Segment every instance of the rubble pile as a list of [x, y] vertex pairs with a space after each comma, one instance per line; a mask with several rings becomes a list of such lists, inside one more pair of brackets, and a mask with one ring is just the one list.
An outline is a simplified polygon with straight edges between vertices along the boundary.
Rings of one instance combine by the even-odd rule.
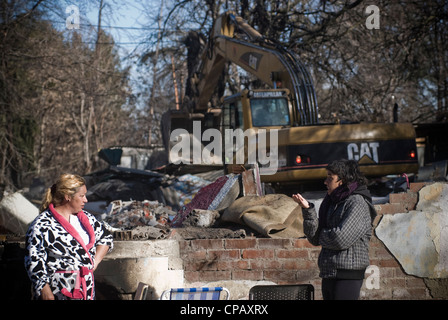
[[171, 231], [168, 225], [171, 216], [174, 216], [176, 213], [157, 201], [151, 201], [147, 200], [141, 201], [129, 201], [115, 200], [110, 203], [107, 210], [107, 213], [102, 216], [103, 223], [114, 235], [115, 239], [126, 240], [163, 239], [169, 236]]
[[151, 201], [147, 200], [141, 201], [129, 201], [115, 200], [110, 203], [105, 216], [103, 220], [113, 227], [118, 228], [127, 229], [138, 226], [166, 226], [171, 217], [177, 214], [157, 201]]
[[220, 212], [230, 205], [238, 196], [240, 192], [239, 180], [238, 175], [219, 176], [214, 182], [187, 174], [177, 178], [169, 187], [177, 196], [181, 208], [175, 212], [173, 208], [156, 200], [137, 200], [129, 201], [117, 200], [111, 201], [106, 211], [101, 218], [108, 229], [114, 234], [114, 238], [120, 240], [139, 240], [173, 238], [189, 239], [194, 238], [242, 238], [246, 237], [246, 232], [240, 228], [236, 230], [231, 230], [227, 228], [219, 228]]
[[[240, 174], [232, 174], [222, 175], [222, 169], [197, 175], [189, 174], [173, 177], [165, 176], [157, 189], [153, 184], [145, 190], [139, 190], [138, 197], [130, 201], [120, 198], [110, 201], [105, 213], [99, 213], [106, 227], [114, 234], [114, 238], [118, 240], [138, 240], [172, 238], [191, 239], [234, 238], [246, 238], [246, 229], [244, 225], [237, 224], [232, 221], [223, 221], [221, 215], [237, 199], [242, 196], [261, 196], [263, 192], [261, 187], [258, 170], [250, 169]], [[130, 181], [137, 180], [143, 184], [151, 175], [140, 173], [135, 170], [130, 172], [115, 168], [112, 175], [104, 175], [104, 173], [91, 181], [100, 181], [103, 192], [99, 192], [99, 188], [92, 187], [92, 195], [97, 195], [96, 200], [106, 201], [117, 194], [117, 190], [122, 190], [122, 183], [117, 182], [120, 175], [128, 186]], [[141, 199], [144, 193], [152, 200]], [[129, 179], [131, 175], [136, 179]], [[125, 195], [129, 199], [131, 194]], [[248, 225], [247, 229], [251, 229]]]

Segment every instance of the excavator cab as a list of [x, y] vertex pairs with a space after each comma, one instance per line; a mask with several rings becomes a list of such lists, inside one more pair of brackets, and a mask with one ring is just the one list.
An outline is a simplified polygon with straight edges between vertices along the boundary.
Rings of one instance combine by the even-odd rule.
[[[255, 153], [254, 158], [259, 160], [260, 151], [256, 149], [251, 149], [255, 144], [259, 149], [260, 145], [260, 132], [267, 144], [262, 147], [266, 155], [273, 156], [272, 144], [278, 147], [278, 139], [271, 137], [272, 130], [283, 130], [291, 127], [292, 121], [292, 106], [289, 97], [289, 91], [286, 89], [264, 89], [262, 90], [244, 90], [243, 92], [230, 96], [224, 98], [221, 107], [221, 124], [220, 129], [222, 137], [226, 137], [229, 131], [236, 135], [231, 142], [233, 152], [230, 154], [223, 148], [223, 161], [227, 172], [238, 173], [248, 165], [253, 164], [250, 161], [251, 154]], [[236, 161], [238, 152], [244, 152], [244, 163]], [[237, 141], [240, 133], [243, 138], [239, 142]], [[280, 164], [285, 163], [280, 159], [275, 160]], [[260, 167], [263, 167], [263, 163], [257, 162]], [[224, 140], [223, 145], [228, 147]], [[239, 134], [234, 132], [240, 130]]]
[[249, 92], [250, 106], [250, 110], [252, 117], [252, 127], [283, 127], [291, 125], [290, 108], [290, 104], [284, 91], [274, 91], [270, 90], [268, 91], [254, 91]]
[[289, 91], [286, 89], [275, 89], [273, 90], [246, 90], [240, 93], [224, 98], [222, 106], [222, 116], [221, 131], [225, 129], [241, 129], [246, 130], [250, 128], [266, 128], [266, 129], [290, 127], [292, 124], [292, 108], [289, 97]]

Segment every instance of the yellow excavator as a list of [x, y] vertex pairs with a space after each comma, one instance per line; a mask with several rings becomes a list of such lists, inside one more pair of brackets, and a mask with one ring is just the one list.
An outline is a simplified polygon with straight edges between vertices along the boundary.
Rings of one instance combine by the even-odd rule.
[[[187, 112], [172, 111], [165, 114], [165, 129], [172, 133], [177, 128], [182, 128], [191, 134], [195, 121], [202, 126], [196, 128], [200, 133], [196, 135], [196, 140], [209, 128], [219, 129], [224, 143], [225, 133], [241, 129], [243, 133], [250, 132], [256, 139], [247, 134], [243, 148], [245, 153], [244, 160], [246, 165], [249, 157], [250, 147], [260, 141], [258, 135], [265, 132], [266, 155], [272, 156], [275, 142], [276, 170], [263, 174], [261, 163], [261, 181], [280, 184], [297, 183], [324, 179], [326, 175], [325, 167], [333, 160], [344, 158], [357, 160], [362, 171], [369, 177], [377, 177], [407, 173], [417, 173], [418, 169], [417, 152], [414, 127], [409, 123], [392, 123], [388, 124], [370, 123], [335, 124], [320, 124], [316, 97], [313, 82], [308, 72], [296, 55], [275, 43], [266, 39], [242, 19], [231, 12], [226, 12], [216, 20], [195, 75], [192, 79], [193, 90], [196, 94], [192, 97], [194, 107]], [[210, 101], [222, 73], [228, 62], [232, 62], [264, 83], [263, 87], [244, 91], [221, 99], [221, 106], [211, 106]], [[221, 151], [222, 164], [231, 172], [237, 172], [242, 163], [234, 161], [238, 149], [235, 145], [232, 158], [224, 147], [213, 149]], [[179, 135], [171, 135], [171, 148]]]

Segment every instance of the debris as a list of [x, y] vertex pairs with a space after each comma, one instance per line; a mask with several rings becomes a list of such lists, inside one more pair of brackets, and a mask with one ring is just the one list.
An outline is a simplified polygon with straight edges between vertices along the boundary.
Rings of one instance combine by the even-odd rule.
[[[246, 236], [246, 229], [234, 231], [228, 222], [242, 223], [241, 221], [223, 220], [220, 214], [231, 207], [235, 216], [244, 215], [245, 226], [265, 236], [276, 237], [299, 237], [303, 235], [299, 218], [300, 214], [295, 211], [297, 204], [289, 197], [285, 195], [271, 195], [265, 198], [261, 196], [263, 192], [257, 165], [253, 169], [247, 170], [240, 174], [218, 175], [213, 182], [198, 176], [188, 174], [166, 181], [176, 193], [182, 207], [176, 212], [169, 207], [157, 201], [126, 201], [118, 200], [112, 201], [103, 217], [106, 226], [113, 232], [116, 239], [124, 240], [161, 239], [174, 236], [191, 239], [220, 238], [240, 238]], [[248, 212], [258, 205], [258, 211]], [[174, 234], [170, 227], [179, 228]], [[247, 195], [240, 200], [235, 200], [242, 195]], [[251, 208], [244, 207], [249, 203]], [[242, 207], [234, 204], [241, 203]]]
[[22, 235], [26, 234], [29, 225], [35, 218], [39, 212], [38, 208], [34, 205], [19, 192], [16, 192], [11, 194], [5, 194], [2, 199], [0, 203], [0, 225], [11, 232], [15, 234]]
[[117, 240], [125, 241], [132, 240], [132, 231], [130, 230], [119, 230], [111, 232], [113, 233], [113, 235], [114, 239]]
[[103, 220], [107, 222], [110, 226], [120, 228], [128, 228], [138, 226], [147, 226], [166, 225], [171, 216], [174, 216], [176, 213], [157, 201], [151, 201], [147, 200], [141, 201], [127, 201], [115, 200], [109, 204], [105, 218]]
[[216, 221], [220, 216], [219, 212], [215, 210], [211, 210], [193, 209], [188, 217], [184, 220], [183, 225], [183, 227], [191, 226], [196, 227], [212, 227]]
[[179, 238], [184, 240], [203, 239], [228, 239], [241, 238], [241, 239], [246, 237], [246, 233], [245, 229], [233, 230], [225, 228], [208, 228], [186, 227], [181, 228], [177, 228], [173, 230], [170, 238]]
[[129, 201], [115, 200], [111, 202], [102, 218], [105, 225], [114, 235], [114, 239], [127, 240], [162, 239], [172, 237], [172, 231], [169, 227], [183, 228], [175, 235], [182, 238], [186, 237], [190, 239], [193, 237], [198, 239], [211, 238], [240, 238], [246, 236], [245, 230], [233, 231], [229, 229], [218, 228], [214, 226], [220, 217], [219, 211], [225, 209], [232, 204], [240, 194], [240, 175], [232, 175], [220, 176], [213, 182], [191, 175], [187, 174], [173, 180], [171, 186], [178, 193], [178, 197], [183, 205], [181, 209], [176, 212], [169, 207], [160, 202], [147, 200], [141, 201], [133, 200]]
[[106, 170], [96, 172], [85, 176], [87, 187], [87, 197], [91, 202], [96, 201], [103, 201], [105, 200], [109, 202], [118, 199], [127, 201], [132, 200], [137, 200], [142, 201], [146, 199], [159, 201], [164, 204], [163, 190], [163, 186], [167, 183], [168, 177], [159, 173], [146, 170], [141, 170], [111, 166]]
[[244, 196], [252, 195], [256, 195], [261, 196], [264, 194], [262, 187], [259, 173], [259, 169], [257, 164], [255, 164], [253, 169], [248, 170], [241, 173], [242, 177], [243, 193]]
[[225, 176], [219, 177], [216, 181], [205, 186], [200, 189], [190, 202], [181, 208], [171, 223], [171, 226], [176, 227], [181, 227], [183, 222], [189, 215], [193, 209], [214, 210], [219, 210], [226, 207], [238, 197], [239, 193], [238, 175], [229, 174]]
[[448, 160], [445, 160], [441, 161], [435, 162], [419, 168], [419, 171], [417, 175], [417, 181], [447, 181], [448, 179], [447, 173], [448, 171]]
[[119, 229], [111, 230], [109, 229], [113, 234], [114, 239], [123, 241], [136, 240], [159, 240], [164, 239], [169, 237], [171, 231], [167, 228], [161, 228], [150, 226], [138, 226], [128, 230], [123, 230]]
[[131, 230], [131, 236], [132, 240], [139, 240], [158, 239], [164, 239], [168, 237], [170, 233], [170, 229], [159, 228], [151, 226], [139, 226]]

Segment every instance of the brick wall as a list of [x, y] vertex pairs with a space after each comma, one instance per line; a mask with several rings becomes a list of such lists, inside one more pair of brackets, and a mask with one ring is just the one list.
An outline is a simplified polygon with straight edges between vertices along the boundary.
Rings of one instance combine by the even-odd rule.
[[[249, 237], [244, 239], [217, 239], [180, 241], [180, 253], [184, 266], [184, 276], [187, 283], [223, 281], [227, 280], [240, 281], [238, 280], [271, 281], [280, 284], [309, 283], [314, 285], [316, 299], [321, 299], [321, 280], [318, 276], [317, 258], [321, 247], [314, 247], [305, 239], [274, 239]], [[388, 251], [380, 240], [373, 235], [370, 245], [370, 261], [371, 265], [366, 272], [366, 278], [361, 293], [361, 299], [432, 299], [423, 279], [405, 274], [397, 261]], [[418, 200], [418, 191], [424, 184], [412, 184], [409, 192], [390, 195], [390, 203], [376, 206], [379, 216], [374, 222], [375, 226], [383, 214], [389, 214], [413, 210]]]

